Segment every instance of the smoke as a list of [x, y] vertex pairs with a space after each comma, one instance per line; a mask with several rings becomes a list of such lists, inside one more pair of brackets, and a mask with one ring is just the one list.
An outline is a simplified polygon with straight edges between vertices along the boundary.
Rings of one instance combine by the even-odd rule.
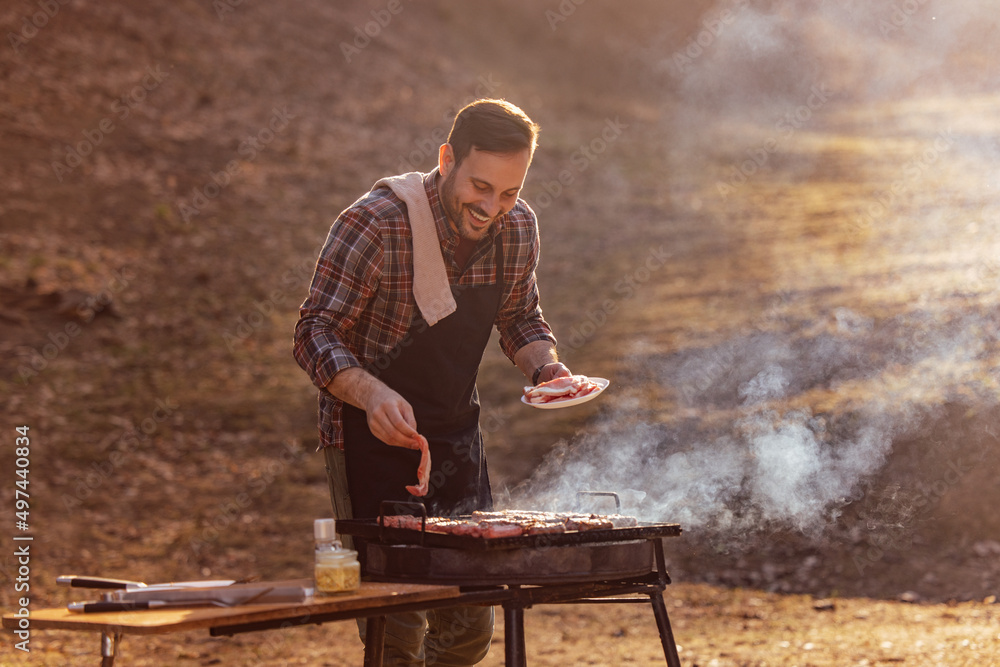
[[745, 120], [766, 117], [753, 115], [795, 100], [820, 78], [843, 95], [862, 101], [890, 100], [920, 92], [935, 94], [971, 85], [981, 91], [993, 90], [998, 75], [990, 63], [990, 33], [997, 23], [992, 7], [972, 0], [899, 0], [888, 3], [873, 3], [860, 0], [815, 2], [730, 0], [720, 2], [706, 12], [702, 31], [664, 57], [659, 69], [681, 84], [680, 94], [685, 105], [710, 103], [714, 112]]
[[[890, 3], [777, 1], [762, 3], [733, 0], [707, 11], [702, 31], [662, 57], [659, 71], [673, 82], [677, 98], [669, 107], [670, 179], [678, 211], [690, 211], [700, 232], [724, 239], [720, 256], [706, 258], [695, 292], [736, 295], [728, 303], [744, 310], [746, 323], [726, 334], [706, 323], [704, 339], [668, 351], [640, 341], [601, 400], [606, 404], [599, 421], [572, 439], [558, 443], [531, 479], [511, 491], [507, 505], [578, 509], [577, 491], [618, 491], [623, 511], [649, 521], [669, 521], [727, 541], [787, 528], [815, 537], [836, 521], [846, 507], [859, 500], [892, 454], [893, 443], [920, 433], [949, 403], [1000, 404], [996, 295], [1000, 280], [995, 129], [977, 120], [997, 103], [978, 95], [996, 82], [988, 36], [996, 24], [991, 8], [966, 1], [908, 0]], [[666, 396], [668, 408], [644, 405], [643, 392], [651, 398]], [[815, 245], [794, 241], [799, 235], [820, 240]], [[755, 310], [763, 295], [774, 299]]]
[[[885, 464], [894, 440], [915, 432], [943, 405], [974, 385], [982, 388], [982, 399], [996, 404], [998, 392], [967, 376], [967, 366], [981, 357], [983, 340], [972, 316], [945, 323], [918, 322], [908, 314], [876, 323], [844, 308], [831, 315], [828, 332], [811, 337], [748, 332], [738, 341], [641, 361], [653, 370], [648, 380], [678, 389], [678, 403], [697, 412], [721, 414], [717, 425], [707, 419], [651, 421], [633, 401], [619, 400], [594, 427], [556, 446], [533, 477], [512, 492], [507, 505], [572, 510], [581, 508], [580, 491], [618, 491], [623, 511], [647, 521], [668, 521], [733, 540], [785, 528], [816, 537], [865, 491], [865, 481]], [[821, 393], [832, 412], [821, 412], [803, 403], [803, 396]], [[706, 377], [713, 355], [726, 373]], [[615, 401], [612, 389], [601, 400]], [[996, 328], [989, 336], [996, 347]]]
[[[1000, 81], [992, 32], [997, 26], [992, 6], [968, 0], [897, 0], [887, 3], [849, 2], [816, 2], [723, 0], [706, 12], [702, 30], [664, 55], [658, 68], [671, 92], [667, 122], [675, 139], [670, 147], [677, 161], [671, 170], [675, 194], [682, 202], [691, 185], [685, 177], [693, 164], [711, 164], [728, 156], [735, 160], [737, 180], [742, 180], [739, 163], [766, 144], [768, 151], [750, 170], [775, 168], [765, 159], [793, 152], [790, 140], [843, 122], [836, 112], [848, 105], [854, 110], [853, 122], [866, 122], [871, 133], [884, 136], [908, 132], [883, 115], [883, 103], [923, 96], [938, 96], [961, 92], [992, 93]], [[943, 125], [944, 118], [935, 115], [930, 121]]]

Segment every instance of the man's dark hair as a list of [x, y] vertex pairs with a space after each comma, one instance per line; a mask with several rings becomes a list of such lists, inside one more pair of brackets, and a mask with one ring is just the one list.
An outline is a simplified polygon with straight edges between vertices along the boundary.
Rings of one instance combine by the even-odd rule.
[[527, 149], [531, 157], [537, 144], [537, 137], [540, 129], [521, 109], [505, 100], [495, 99], [479, 99], [462, 108], [455, 117], [448, 139], [454, 153], [456, 164], [460, 163], [470, 153], [472, 148], [491, 153], [508, 154]]

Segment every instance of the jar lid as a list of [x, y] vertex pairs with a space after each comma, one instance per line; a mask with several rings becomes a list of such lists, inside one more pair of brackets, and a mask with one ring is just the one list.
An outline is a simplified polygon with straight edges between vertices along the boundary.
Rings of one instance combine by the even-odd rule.
[[357, 562], [357, 551], [345, 549], [336, 549], [331, 551], [316, 552], [316, 559], [323, 562], [330, 561], [342, 561]]
[[317, 519], [314, 522], [314, 536], [316, 540], [332, 540], [336, 539], [336, 526], [335, 519], [329, 518]]

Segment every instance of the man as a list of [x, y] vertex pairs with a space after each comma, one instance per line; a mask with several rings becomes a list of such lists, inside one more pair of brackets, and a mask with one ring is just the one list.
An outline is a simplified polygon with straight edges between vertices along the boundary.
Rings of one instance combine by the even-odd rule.
[[[447, 143], [440, 147], [438, 167], [430, 173], [385, 179], [341, 214], [331, 228], [295, 330], [294, 356], [320, 391], [320, 428], [336, 517], [377, 517], [382, 501], [413, 501], [405, 486], [416, 483], [419, 435], [429, 442], [432, 467], [431, 484], [423, 500], [432, 515], [458, 514], [493, 507], [480, 427], [476, 380], [479, 364], [494, 325], [504, 352], [534, 385], [571, 373], [557, 358], [555, 339], [539, 308], [535, 271], [540, 251], [535, 213], [518, 197], [537, 143], [538, 128], [521, 109], [505, 101], [483, 99], [469, 104], [456, 115]], [[423, 614], [403, 614], [389, 619], [386, 634], [386, 664], [417, 665], [470, 665], [482, 660], [488, 649], [493, 626], [492, 608], [471, 607]]]

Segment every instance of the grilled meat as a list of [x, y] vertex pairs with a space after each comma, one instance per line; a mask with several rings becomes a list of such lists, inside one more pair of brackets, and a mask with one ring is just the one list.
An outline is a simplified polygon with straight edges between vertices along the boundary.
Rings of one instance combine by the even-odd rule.
[[[452, 518], [446, 517], [427, 517], [425, 530], [429, 532], [491, 538], [543, 534], [554, 534], [567, 532], [630, 527], [635, 527], [639, 524], [635, 517], [619, 515], [601, 515], [577, 513], [564, 513], [523, 510], [490, 511], [478, 511], [467, 517]], [[409, 515], [391, 515], [383, 517], [384, 526], [412, 530], [421, 530], [423, 518]]]

